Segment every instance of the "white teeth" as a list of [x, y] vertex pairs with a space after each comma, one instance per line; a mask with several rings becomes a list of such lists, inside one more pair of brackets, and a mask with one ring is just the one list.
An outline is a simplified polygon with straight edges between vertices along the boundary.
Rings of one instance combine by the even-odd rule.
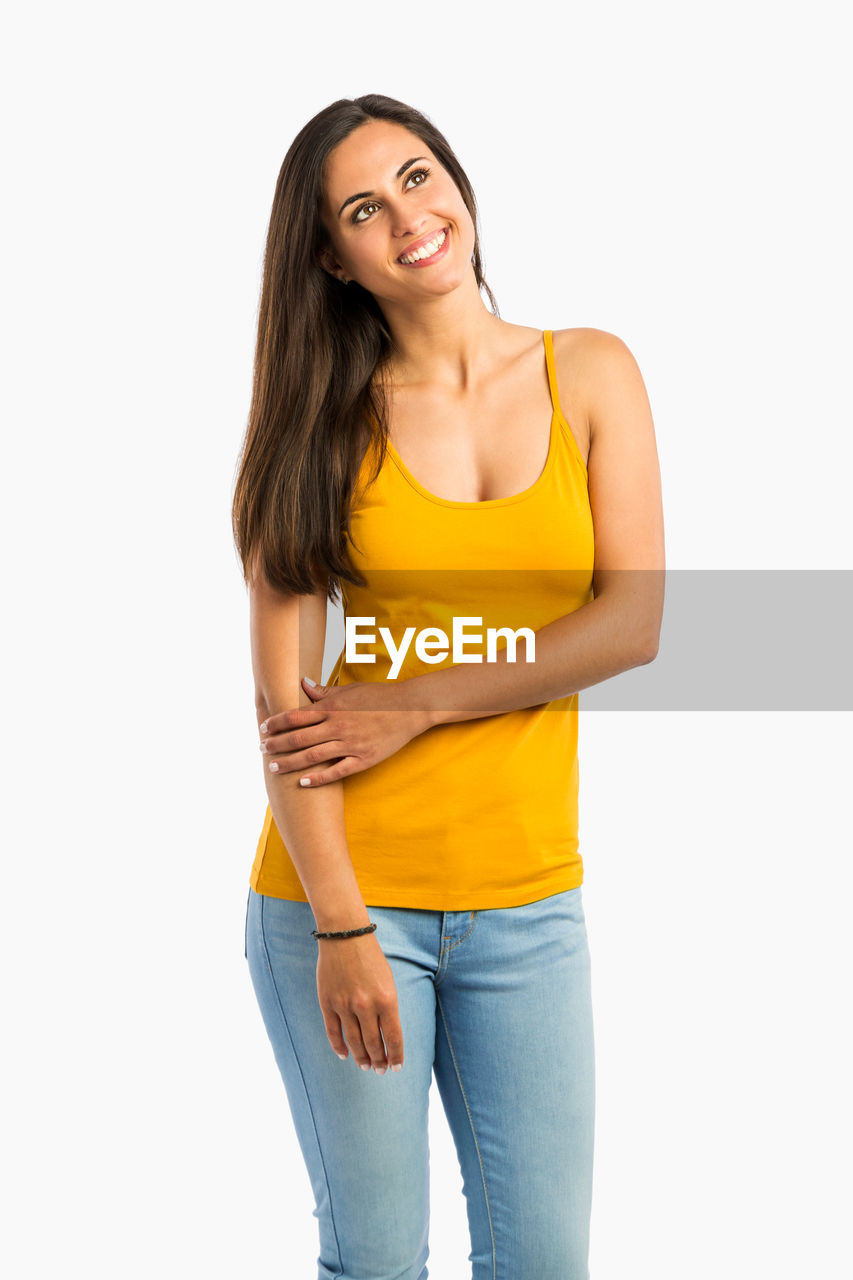
[[413, 254], [401, 257], [400, 261], [405, 264], [411, 264], [417, 261], [422, 260], [433, 255], [442, 245], [446, 237], [446, 232], [442, 231], [435, 239], [424, 246]]

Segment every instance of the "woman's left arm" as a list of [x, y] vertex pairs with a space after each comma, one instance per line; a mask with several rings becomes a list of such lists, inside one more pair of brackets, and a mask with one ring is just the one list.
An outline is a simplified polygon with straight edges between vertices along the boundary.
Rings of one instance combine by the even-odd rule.
[[[490, 663], [455, 665], [379, 688], [374, 684], [317, 690], [305, 688], [314, 705], [278, 714], [269, 725], [270, 739], [261, 745], [277, 755], [280, 770], [302, 769], [314, 786], [367, 769], [430, 727], [537, 706], [587, 688], [628, 669], [651, 662], [657, 654], [664, 601], [665, 557], [661, 482], [652, 414], [643, 378], [631, 351], [619, 337], [599, 329], [584, 330], [581, 360], [572, 356], [577, 401], [585, 407], [589, 433], [588, 485], [594, 532], [593, 601], [537, 630], [535, 663], [510, 663], [503, 648]], [[360, 696], [372, 708], [385, 704], [370, 717], [357, 709]], [[311, 766], [334, 758], [339, 762], [311, 772]], [[560, 343], [554, 341], [558, 375], [560, 370]]]

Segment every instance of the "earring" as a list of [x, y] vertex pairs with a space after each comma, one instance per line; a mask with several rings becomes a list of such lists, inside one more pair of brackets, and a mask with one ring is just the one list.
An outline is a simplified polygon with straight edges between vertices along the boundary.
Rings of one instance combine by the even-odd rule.
[[349, 283], [348, 279], [344, 276], [341, 277], [341, 281], [345, 286]]

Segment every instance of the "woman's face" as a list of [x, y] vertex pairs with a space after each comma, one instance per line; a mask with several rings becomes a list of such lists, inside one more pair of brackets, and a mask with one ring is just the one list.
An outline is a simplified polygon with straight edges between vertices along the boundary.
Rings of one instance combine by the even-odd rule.
[[446, 294], [459, 286], [472, 268], [475, 226], [455, 182], [419, 137], [397, 123], [372, 119], [356, 129], [327, 156], [321, 217], [332, 245], [321, 254], [322, 267], [339, 277], [355, 280], [379, 300], [404, 303]]

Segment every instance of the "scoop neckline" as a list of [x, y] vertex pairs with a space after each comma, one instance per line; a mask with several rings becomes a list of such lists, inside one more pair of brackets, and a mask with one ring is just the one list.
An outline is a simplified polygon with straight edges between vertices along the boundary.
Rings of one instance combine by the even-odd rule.
[[[517, 494], [506, 497], [479, 501], [461, 501], [444, 499], [428, 490], [414, 475], [406, 465], [390, 439], [386, 439], [386, 446], [395, 464], [409, 484], [422, 496], [433, 503], [446, 507], [469, 509], [494, 508], [512, 504], [522, 501], [533, 495], [545, 482], [550, 471], [556, 449], [556, 438], [558, 427], [558, 411], [551, 392], [552, 410], [549, 434], [549, 447], [544, 466], [538, 477], [529, 487]], [[544, 350], [545, 346], [545, 334], [549, 331], [543, 331], [541, 337]], [[549, 394], [551, 389], [549, 376]]]

